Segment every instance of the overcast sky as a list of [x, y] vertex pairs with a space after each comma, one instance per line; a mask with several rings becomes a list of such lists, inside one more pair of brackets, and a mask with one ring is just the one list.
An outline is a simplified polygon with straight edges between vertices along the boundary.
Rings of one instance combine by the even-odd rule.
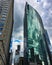
[[[19, 40], [23, 41], [24, 40], [23, 36], [24, 38], [23, 34], [24, 36], [23, 32], [24, 34], [23, 29], [23, 24], [24, 20], [23, 22], [24, 18], [24, 14], [25, 10], [24, 12], [25, 7], [25, 3], [28, 2], [33, 8], [37, 10], [37, 11], [40, 15], [42, 19], [44, 26], [44, 27], [47, 31], [49, 36], [49, 38], [51, 42], [52, 45], [52, 0], [14, 0], [14, 19], [13, 32], [12, 36], [13, 40], [16, 39], [14, 40]], [[17, 46], [14, 46], [14, 51], [16, 47]], [[19, 41], [19, 43], [20, 43], [20, 42]], [[18, 44], [18, 43], [17, 42], [17, 44]], [[22, 45], [23, 47], [23, 44]], [[13, 55], [14, 55], [14, 54], [13, 53]]]
[[24, 13], [25, 5], [26, 1], [34, 8], [37, 10], [41, 17], [43, 21], [44, 26], [45, 28], [48, 32], [49, 37], [52, 44], [52, 0], [14, 0], [14, 22], [13, 35], [14, 38], [17, 39], [23, 40], [23, 23]]

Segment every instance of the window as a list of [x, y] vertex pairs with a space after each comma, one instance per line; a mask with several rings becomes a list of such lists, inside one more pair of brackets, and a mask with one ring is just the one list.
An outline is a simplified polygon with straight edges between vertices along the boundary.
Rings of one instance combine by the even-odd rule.
[[6, 3], [5, 2], [5, 6], [8, 6], [10, 4]]
[[5, 8], [3, 9], [8, 11], [8, 8]]
[[7, 11], [3, 10], [3, 13], [7, 13], [9, 11], [5, 10]]
[[1, 16], [6, 18], [6, 15], [3, 15]]
[[0, 28], [0, 35], [2, 35], [2, 32], [3, 28], [1, 26]]
[[5, 6], [3, 9], [3, 11], [8, 11], [8, 6]]
[[2, 35], [2, 32], [0, 32], [0, 35]]
[[0, 22], [0, 28], [4, 26], [4, 23]]
[[4, 30], [2, 29], [4, 28], [0, 28], [0, 31]]
[[4, 17], [0, 19], [2, 20], [0, 21], [5, 21], [7, 19]]
[[5, 9], [2, 11], [6, 12], [9, 10]]
[[0, 34], [1, 36], [4, 24], [3, 22], [0, 22]]
[[1, 14], [6, 16], [7, 13], [3, 13]]
[[8, 6], [5, 6], [5, 8], [8, 8]]
[[1, 15], [2, 8], [0, 5], [0, 13]]

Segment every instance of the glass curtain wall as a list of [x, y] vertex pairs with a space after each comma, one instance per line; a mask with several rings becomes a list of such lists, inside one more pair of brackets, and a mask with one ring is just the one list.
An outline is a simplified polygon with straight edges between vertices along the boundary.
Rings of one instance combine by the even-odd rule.
[[30, 62], [34, 62], [44, 65], [49, 65], [48, 59], [49, 60], [47, 57], [49, 55], [47, 53], [45, 43], [46, 45], [43, 34], [44, 32], [44, 30], [41, 18], [40, 17], [36, 10], [31, 7], [30, 5], [26, 4], [25, 15], [25, 22], [24, 22], [26, 27], [25, 27], [24, 31], [26, 29], [25, 33], [23, 34], [27, 36], [25, 36], [26, 38], [26, 43], [28, 44], [25, 44], [26, 46], [27, 53], [25, 53], [26, 57], [28, 57], [28, 61]]

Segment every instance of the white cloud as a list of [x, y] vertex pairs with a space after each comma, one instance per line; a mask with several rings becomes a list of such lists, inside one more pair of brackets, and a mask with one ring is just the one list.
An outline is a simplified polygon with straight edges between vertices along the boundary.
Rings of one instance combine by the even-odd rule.
[[11, 64], [14, 65], [14, 63]]
[[49, 19], [51, 17], [52, 19], [52, 9], [49, 9]]
[[48, 2], [44, 1], [46, 2], [43, 2], [43, 6], [44, 8], [48, 6]]
[[21, 27], [20, 26], [19, 31], [18, 33], [18, 28], [16, 32], [14, 30], [13, 37], [16, 39], [23, 40], [23, 27]]
[[[14, 26], [16, 26], [17, 28], [15, 28], [17, 30], [13, 31], [13, 38], [15, 38], [13, 39], [14, 40], [14, 39], [18, 39], [23, 41], [24, 40], [23, 35], [25, 34], [23, 33], [23, 26], [21, 25], [21, 27], [18, 28], [17, 25], [19, 21], [19, 25], [21, 22], [23, 18], [23, 15], [24, 15], [25, 2], [27, 1], [33, 8], [36, 9], [40, 15], [42, 17], [43, 21], [47, 25], [47, 23], [49, 22], [48, 19], [51, 13], [52, 14], [52, 10], [50, 8], [52, 8], [51, 3], [48, 3], [47, 0], [41, 0], [41, 2], [37, 2], [37, 0], [14, 0], [15, 1], [15, 11], [17, 15], [19, 14], [19, 16], [18, 17], [20, 17], [19, 19], [22, 19], [18, 21], [18, 18], [17, 21], [16, 21], [17, 23], [14, 22], [15, 24]], [[22, 47], [21, 47], [21, 51], [23, 52], [22, 50], [23, 50], [24, 48], [23, 48], [24, 43], [23, 42], [21, 44]], [[52, 39], [49, 32], [49, 37], [51, 42], [51, 45], [52, 45]], [[17, 48], [16, 45], [13, 45], [13, 50]], [[52, 27], [46, 27], [46, 29], [50, 29], [51, 28], [52, 29]], [[49, 13], [49, 15], [47, 14], [47, 10], [46, 9], [48, 8], [48, 13]], [[48, 30], [48, 32], [50, 31]], [[47, 16], [45, 17], [45, 16]], [[22, 23], [24, 23], [22, 22]], [[13, 64], [13, 65], [15, 65]], [[18, 22], [17, 22], [18, 21]], [[18, 44], [18, 43], [17, 43]], [[23, 55], [23, 54], [22, 54]]]
[[52, 27], [45, 26], [45, 29], [50, 30], [48, 29], [52, 29]]
[[52, 46], [52, 37], [50, 40]]
[[[49, 9], [51, 8], [51, 3], [50, 2], [48, 3], [48, 0], [41, 0], [41, 2], [37, 2], [37, 0], [21, 0], [21, 1], [20, 0], [15, 0], [16, 3], [17, 3], [15, 7], [18, 7], [16, 8], [16, 11], [18, 11], [19, 10], [19, 16], [21, 14], [22, 17], [21, 17], [21, 20], [22, 20], [24, 14], [25, 3], [27, 1], [33, 8], [36, 9], [40, 15], [42, 17], [43, 23], [46, 24], [45, 27], [47, 27], [46, 29], [48, 28], [49, 29], [49, 28], [52, 28], [52, 27], [47, 27], [47, 25], [49, 21], [48, 20], [51, 15], [47, 15], [49, 13], [49, 14], [52, 14], [52, 10]], [[17, 32], [14, 31], [14, 33], [15, 35], [14, 36], [15, 38], [19, 38], [19, 36], [22, 36], [23, 37], [22, 33], [23, 34], [23, 31]], [[24, 4], [22, 8], [22, 4]], [[48, 10], [46, 10], [48, 8]], [[18, 13], [18, 12], [17, 12]], [[18, 30], [18, 29], [17, 29]], [[49, 35], [50, 36], [50, 35]]]
[[52, 15], [52, 9], [49, 9], [49, 11]]
[[15, 0], [16, 3], [25, 3], [26, 0]]

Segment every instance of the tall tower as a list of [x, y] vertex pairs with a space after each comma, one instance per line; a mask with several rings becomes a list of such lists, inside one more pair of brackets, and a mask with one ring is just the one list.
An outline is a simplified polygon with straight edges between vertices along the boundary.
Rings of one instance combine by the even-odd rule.
[[5, 64], [9, 65], [7, 64], [9, 53], [10, 40], [12, 31], [13, 23], [13, 19], [12, 15], [13, 11], [12, 13], [13, 9], [13, 0], [0, 0], [0, 65], [7, 65]]
[[45, 30], [42, 22], [42, 20], [40, 16], [36, 10], [31, 6], [27, 3], [26, 2], [25, 11], [24, 24], [24, 35], [25, 41], [24, 39], [25, 47], [24, 46], [25, 50], [24, 52], [25, 52], [24, 56], [26, 60], [27, 58], [29, 63], [30, 61], [30, 65], [33, 63], [35, 64], [33, 65], [50, 65], [49, 55], [47, 49], [46, 43], [45, 39], [46, 39], [44, 36], [45, 32], [44, 34]]

